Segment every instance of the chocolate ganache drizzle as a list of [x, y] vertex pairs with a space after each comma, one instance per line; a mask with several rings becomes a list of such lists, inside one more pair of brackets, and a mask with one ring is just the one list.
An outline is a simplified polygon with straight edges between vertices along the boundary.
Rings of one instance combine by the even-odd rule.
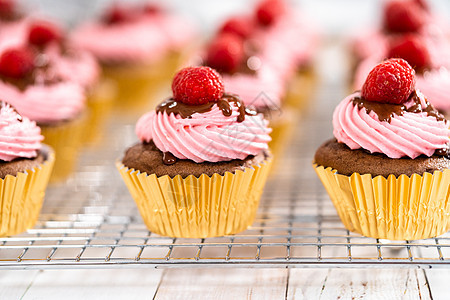
[[409, 107], [409, 108], [403, 104], [396, 104], [380, 103], [367, 100], [361, 97], [356, 97], [352, 100], [354, 104], [358, 106], [359, 109], [365, 108], [368, 114], [371, 111], [375, 112], [381, 122], [382, 121], [390, 122], [392, 117], [395, 115], [402, 116], [405, 112], [418, 113], [425, 112], [429, 116], [435, 117], [439, 121], [445, 120], [444, 116], [437, 110], [426, 100], [426, 106], [422, 106], [420, 99], [416, 93], [416, 91], [413, 91], [406, 102], [414, 101], [415, 104]]
[[[444, 121], [445, 117], [428, 102], [428, 100], [424, 100], [426, 105], [422, 105], [421, 101], [416, 92], [417, 91], [413, 91], [406, 102], [410, 102], [411, 100], [415, 103], [409, 108], [403, 104], [396, 104], [380, 103], [368, 101], [362, 97], [358, 96], [352, 99], [353, 104], [358, 106], [359, 110], [363, 108], [369, 113], [371, 111], [375, 112], [377, 116], [380, 121], [390, 122], [392, 117], [395, 115], [402, 116], [405, 112], [416, 113], [420, 113], [425, 112], [429, 116], [435, 117], [439, 121]], [[434, 154], [438, 156], [444, 156], [450, 159], [450, 145], [447, 145], [447, 147], [441, 149], [437, 149]]]
[[[254, 116], [258, 114], [254, 109], [246, 107], [241, 99], [237, 95], [225, 93], [217, 102], [211, 102], [200, 105], [188, 105], [170, 98], [158, 105], [156, 109], [157, 112], [165, 112], [169, 115], [172, 113], [180, 116], [183, 118], [192, 118], [192, 115], [196, 113], [204, 113], [210, 111], [216, 104], [222, 112], [224, 116], [228, 117], [231, 116], [233, 111], [231, 105], [235, 105], [238, 109], [239, 114], [237, 117], [237, 122], [243, 122], [246, 115]], [[170, 165], [176, 163], [177, 159], [174, 155], [169, 152], [163, 152], [163, 164]]]
[[246, 107], [242, 101], [237, 95], [231, 94], [224, 94], [221, 99], [216, 102], [210, 102], [205, 104], [197, 105], [190, 105], [182, 103], [177, 101], [172, 98], [166, 100], [157, 106], [156, 111], [159, 112], [165, 112], [170, 115], [172, 113], [180, 116], [183, 118], [190, 118], [195, 113], [204, 113], [210, 111], [214, 105], [217, 105], [222, 112], [224, 116], [231, 116], [232, 112], [231, 103], [238, 107], [239, 114], [237, 118], [237, 122], [242, 122], [245, 120], [245, 116], [248, 115], [254, 116], [258, 113], [254, 110]]

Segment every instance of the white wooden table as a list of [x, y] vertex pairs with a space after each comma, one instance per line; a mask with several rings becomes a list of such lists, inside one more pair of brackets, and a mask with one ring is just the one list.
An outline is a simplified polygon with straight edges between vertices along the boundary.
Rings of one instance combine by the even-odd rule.
[[449, 283], [450, 277], [450, 270], [392, 269], [246, 269], [216, 268], [200, 268], [196, 269], [154, 269], [74, 270], [16, 271], [0, 271], [0, 299], [47, 299], [106, 299], [110, 300], [123, 299], [283, 299], [449, 299], [450, 291]]

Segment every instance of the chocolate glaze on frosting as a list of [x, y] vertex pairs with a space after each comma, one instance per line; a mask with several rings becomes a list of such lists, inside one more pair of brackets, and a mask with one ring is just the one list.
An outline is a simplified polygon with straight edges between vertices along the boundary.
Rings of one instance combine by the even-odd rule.
[[156, 111], [159, 112], [165, 112], [168, 114], [175, 113], [173, 114], [179, 115], [183, 118], [190, 118], [195, 113], [204, 113], [210, 111], [214, 105], [217, 105], [221, 110], [224, 116], [231, 116], [232, 112], [231, 105], [230, 103], [232, 103], [239, 108], [239, 114], [237, 118], [237, 122], [243, 122], [245, 119], [245, 115], [255, 115], [258, 113], [250, 108], [246, 108], [243, 102], [237, 95], [229, 94], [224, 94], [221, 99], [216, 102], [210, 102], [205, 104], [197, 105], [190, 105], [182, 103], [177, 101], [172, 98], [166, 100], [157, 106]]
[[376, 113], [380, 121], [390, 122], [393, 115], [401, 116], [406, 112], [417, 113], [426, 112], [428, 116], [433, 116], [439, 121], [445, 120], [444, 116], [437, 110], [427, 101], [425, 107], [421, 106], [421, 102], [415, 91], [413, 91], [406, 102], [412, 100], [416, 103], [414, 105], [408, 108], [402, 104], [396, 104], [380, 103], [367, 100], [361, 97], [356, 97], [351, 101], [360, 108], [365, 108], [368, 113], [372, 111]]
[[15, 78], [7, 76], [0, 74], [0, 80], [8, 83], [13, 85], [23, 92], [28, 86], [36, 84], [45, 85], [49, 85], [57, 83], [62, 81], [62, 78], [51, 72], [51, 68], [50, 63], [45, 55], [41, 54], [36, 57], [35, 62], [35, 66], [31, 72], [21, 78]]
[[17, 114], [16, 117], [19, 122], [23, 122], [23, 118], [21, 114], [17, 111], [15, 107], [6, 102], [2, 100], [0, 100], [0, 109], [4, 107], [8, 106]]

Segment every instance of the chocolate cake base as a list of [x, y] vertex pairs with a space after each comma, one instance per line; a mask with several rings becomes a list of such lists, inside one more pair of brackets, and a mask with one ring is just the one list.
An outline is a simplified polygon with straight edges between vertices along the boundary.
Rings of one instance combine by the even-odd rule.
[[41, 149], [38, 153], [37, 157], [33, 158], [19, 158], [8, 162], [0, 160], [0, 178], [3, 179], [8, 175], [16, 176], [19, 172], [25, 172], [26, 170], [30, 170], [43, 164], [48, 157], [49, 150], [48, 147], [43, 145]]
[[387, 178], [391, 173], [397, 177], [403, 174], [410, 176], [414, 174], [422, 175], [425, 172], [433, 173], [435, 171], [442, 171], [446, 169], [450, 169], [450, 158], [435, 155], [431, 157], [421, 156], [414, 159], [406, 158], [392, 159], [383, 154], [376, 153], [372, 154], [365, 150], [360, 149], [356, 150], [352, 150], [343, 143], [338, 143], [336, 139], [331, 139], [320, 146], [315, 155], [314, 159], [314, 163], [326, 167], [330, 167], [337, 170], [337, 173], [349, 176], [354, 173], [365, 174], [370, 174], [374, 177], [380, 175]]
[[263, 151], [259, 154], [255, 156], [249, 156], [243, 160], [239, 160], [237, 159], [225, 162], [210, 162], [196, 163], [190, 160], [182, 160], [178, 159], [174, 164], [169, 165], [163, 164], [163, 153], [155, 146], [153, 142], [148, 143], [140, 143], [128, 148], [122, 161], [122, 162], [126, 167], [150, 174], [155, 174], [157, 177], [167, 175], [172, 178], [179, 174], [184, 178], [190, 175], [197, 177], [203, 174], [211, 176], [215, 173], [223, 175], [227, 172], [233, 173], [238, 170], [243, 170], [249, 167], [260, 164], [270, 157], [270, 153], [267, 151]]

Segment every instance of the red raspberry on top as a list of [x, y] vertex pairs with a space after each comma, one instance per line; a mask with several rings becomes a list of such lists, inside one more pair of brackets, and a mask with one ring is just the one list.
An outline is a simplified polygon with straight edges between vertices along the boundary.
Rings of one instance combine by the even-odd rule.
[[394, 0], [387, 4], [384, 10], [384, 26], [388, 31], [401, 33], [404, 32], [417, 32], [421, 28], [424, 23], [425, 17], [425, 12], [416, 2], [410, 1], [398, 0]]
[[425, 0], [412, 0], [415, 2], [423, 9], [428, 12], [430, 9], [427, 1]]
[[209, 45], [207, 54], [207, 58], [206, 63], [211, 67], [218, 70], [220, 72], [224, 72], [231, 73], [237, 70], [241, 64], [244, 59], [244, 47], [242, 39], [235, 35], [231, 34], [221, 34]]
[[427, 68], [431, 67], [431, 60], [429, 52], [427, 47], [423, 40], [418, 36], [412, 34], [408, 34], [403, 36], [392, 41], [389, 48], [388, 55], [389, 58], [400, 58], [404, 59], [417, 71], [422, 71]]
[[259, 23], [264, 26], [269, 26], [276, 22], [281, 15], [285, 12], [285, 6], [282, 0], [264, 0], [257, 6], [256, 13], [256, 18]]
[[244, 16], [239, 16], [241, 17], [232, 17], [230, 18], [224, 23], [219, 31], [221, 33], [225, 33], [234, 34], [244, 39], [246, 39], [252, 34], [254, 26], [252, 19]]
[[223, 96], [224, 90], [224, 85], [221, 77], [217, 71], [209, 67], [188, 67], [179, 71], [175, 76], [172, 83], [172, 88], [174, 100], [190, 105], [199, 105], [218, 101]]
[[389, 59], [377, 65], [369, 74], [362, 88], [362, 97], [369, 101], [394, 104], [400, 104], [406, 101], [415, 88], [415, 71], [404, 59]]
[[120, 23], [125, 22], [131, 19], [130, 12], [125, 8], [118, 5], [113, 5], [106, 13], [103, 19], [103, 21], [107, 24], [116, 24]]
[[28, 42], [33, 45], [40, 46], [44, 46], [51, 42], [55, 41], [56, 42], [60, 42], [62, 38], [62, 34], [61, 29], [54, 25], [48, 22], [40, 21], [42, 22], [36, 22], [32, 24], [29, 29], [28, 36]]
[[3, 52], [0, 57], [0, 74], [8, 77], [15, 78], [22, 78], [32, 72], [35, 66], [34, 62], [35, 58], [34, 53], [30, 49], [26, 48], [11, 48]]
[[146, 3], [142, 9], [145, 14], [150, 15], [156, 15], [162, 12], [162, 8], [156, 4], [154, 3], [148, 3], [147, 5]]
[[14, 16], [16, 7], [15, 1], [11, 0], [0, 0], [0, 18], [3, 18], [8, 19]]

